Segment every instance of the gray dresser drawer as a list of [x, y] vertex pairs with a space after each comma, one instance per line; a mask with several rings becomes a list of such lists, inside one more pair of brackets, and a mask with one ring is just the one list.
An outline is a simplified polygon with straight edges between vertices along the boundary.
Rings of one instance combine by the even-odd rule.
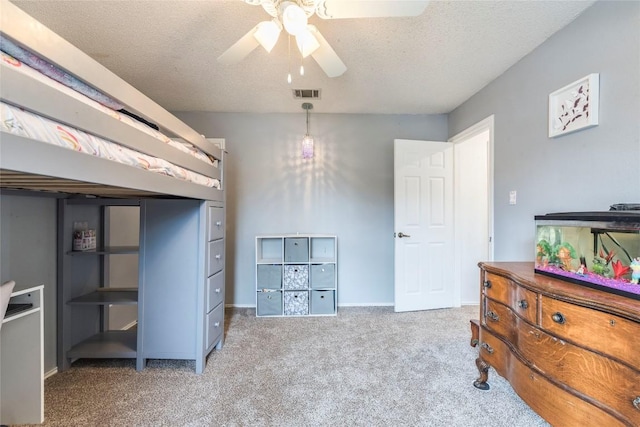
[[257, 315], [262, 316], [267, 316], [282, 315], [282, 291], [270, 291], [268, 292], [257, 292]]
[[225, 225], [224, 222], [224, 209], [220, 207], [209, 207], [208, 224], [208, 241], [210, 241], [223, 238], [224, 236]]
[[224, 241], [225, 240], [221, 239], [208, 243], [208, 254], [207, 277], [212, 275], [221, 270], [224, 266]]
[[220, 337], [223, 332], [223, 318], [224, 314], [223, 305], [220, 304], [212, 311], [207, 315], [207, 319], [206, 342], [207, 348], [211, 346]]
[[282, 265], [278, 264], [274, 265], [257, 265], [257, 289], [281, 289], [282, 285]]
[[207, 279], [206, 290], [206, 299], [207, 303], [206, 312], [208, 313], [214, 308], [218, 305], [223, 302], [224, 296], [224, 271], [220, 271]]
[[284, 274], [283, 281], [284, 289], [289, 290], [303, 289], [307, 289], [309, 285], [309, 265], [284, 265]]
[[308, 291], [286, 291], [284, 295], [284, 315], [309, 315]]
[[309, 253], [308, 238], [299, 238], [284, 238], [284, 256], [285, 262], [308, 262], [309, 258]]
[[335, 314], [335, 291], [331, 290], [311, 290], [311, 314]]
[[335, 264], [318, 264], [316, 265], [311, 265], [311, 269], [310, 284], [312, 288], [335, 288]]

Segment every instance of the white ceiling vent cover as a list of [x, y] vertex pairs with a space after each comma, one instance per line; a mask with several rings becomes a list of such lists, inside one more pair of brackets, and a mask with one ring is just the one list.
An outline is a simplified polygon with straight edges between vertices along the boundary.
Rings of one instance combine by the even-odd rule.
[[321, 91], [320, 89], [292, 89], [293, 95], [295, 99], [320, 99], [320, 95]]

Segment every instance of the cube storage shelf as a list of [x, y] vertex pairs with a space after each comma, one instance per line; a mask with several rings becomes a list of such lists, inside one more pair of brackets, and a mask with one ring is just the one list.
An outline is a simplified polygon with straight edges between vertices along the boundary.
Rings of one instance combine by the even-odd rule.
[[284, 235], [256, 236], [256, 316], [261, 317], [296, 316], [331, 316], [337, 314], [337, 237], [332, 235], [311, 235], [290, 234]]

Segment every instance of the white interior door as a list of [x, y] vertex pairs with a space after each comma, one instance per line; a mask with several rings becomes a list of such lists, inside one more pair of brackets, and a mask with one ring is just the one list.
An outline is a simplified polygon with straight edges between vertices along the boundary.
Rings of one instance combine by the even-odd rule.
[[394, 216], [395, 238], [395, 311], [409, 311], [450, 307], [455, 306], [454, 259], [453, 163], [453, 144], [444, 142], [405, 140], [394, 140]]

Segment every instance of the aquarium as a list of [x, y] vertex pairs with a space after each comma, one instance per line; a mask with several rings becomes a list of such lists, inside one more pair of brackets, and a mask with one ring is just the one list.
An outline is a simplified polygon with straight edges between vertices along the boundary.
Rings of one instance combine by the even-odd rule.
[[640, 300], [640, 211], [609, 211], [600, 212], [557, 213], [535, 216], [536, 237], [535, 258], [535, 272], [570, 281], [576, 283]]

